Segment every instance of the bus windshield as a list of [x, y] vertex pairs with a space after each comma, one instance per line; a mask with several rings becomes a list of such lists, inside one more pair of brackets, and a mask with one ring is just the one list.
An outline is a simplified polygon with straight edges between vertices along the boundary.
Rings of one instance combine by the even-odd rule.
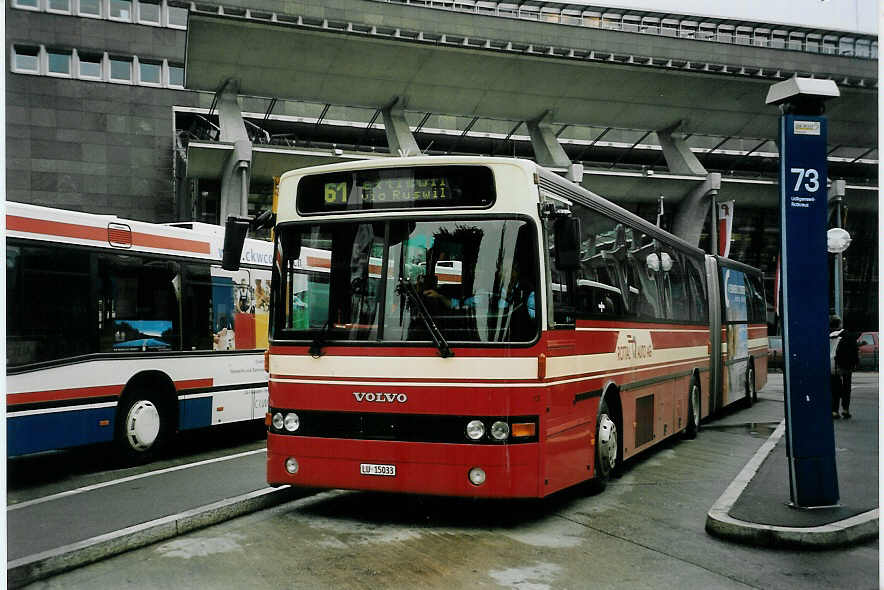
[[513, 219], [462, 219], [452, 220], [407, 220], [334, 222], [278, 226], [276, 243], [273, 340], [384, 342], [427, 342], [441, 339], [445, 342], [532, 342], [538, 334], [537, 250], [528, 221]]

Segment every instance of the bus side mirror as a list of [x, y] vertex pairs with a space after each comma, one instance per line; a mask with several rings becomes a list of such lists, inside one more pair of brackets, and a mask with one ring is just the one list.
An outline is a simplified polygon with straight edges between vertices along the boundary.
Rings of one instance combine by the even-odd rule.
[[231, 216], [226, 221], [223, 247], [222, 266], [223, 270], [234, 271], [239, 270], [241, 257], [244, 244], [250, 224], [250, 220], [246, 218]]
[[571, 216], [556, 218], [554, 229], [555, 233], [555, 264], [558, 269], [565, 271], [578, 269], [580, 265], [581, 228], [579, 218]]

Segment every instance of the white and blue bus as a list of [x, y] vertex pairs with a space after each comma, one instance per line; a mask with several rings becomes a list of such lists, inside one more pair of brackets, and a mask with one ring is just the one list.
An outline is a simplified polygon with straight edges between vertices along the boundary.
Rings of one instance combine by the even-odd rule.
[[7, 455], [14, 456], [95, 443], [116, 442], [125, 458], [139, 462], [151, 458], [177, 431], [265, 418], [268, 392], [263, 353], [267, 346], [268, 304], [272, 244], [258, 240], [248, 240], [242, 254], [239, 272], [221, 270], [222, 228], [200, 223], [164, 225], [14, 203], [6, 203], [7, 358]]

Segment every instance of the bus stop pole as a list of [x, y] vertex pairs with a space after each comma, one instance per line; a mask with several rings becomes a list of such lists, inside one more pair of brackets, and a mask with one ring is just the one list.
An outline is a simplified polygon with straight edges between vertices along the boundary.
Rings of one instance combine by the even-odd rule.
[[[844, 225], [844, 216], [845, 180], [834, 180], [828, 190], [828, 201], [833, 208], [835, 218], [833, 227], [843, 229]], [[844, 319], [843, 306], [844, 306], [843, 285], [843, 252], [840, 250], [834, 253], [833, 270], [834, 276], [833, 280], [834, 284], [834, 308], [835, 314]]]
[[840, 95], [834, 81], [795, 77], [769, 87], [767, 104], [780, 105], [779, 132], [780, 167], [780, 209], [782, 270], [785, 412], [791, 505], [804, 508], [836, 505], [839, 500], [831, 403], [829, 344], [828, 256], [826, 238], [828, 205], [827, 200], [827, 122], [824, 116], [824, 100]]

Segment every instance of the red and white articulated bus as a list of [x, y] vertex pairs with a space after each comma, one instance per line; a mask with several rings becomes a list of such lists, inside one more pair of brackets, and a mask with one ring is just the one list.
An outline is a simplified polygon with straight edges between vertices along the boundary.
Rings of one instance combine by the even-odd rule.
[[766, 382], [766, 332], [760, 274], [749, 267], [711, 256], [600, 197], [526, 160], [476, 157], [418, 157], [307, 168], [286, 173], [280, 181], [271, 297], [267, 479], [270, 484], [479, 497], [541, 497], [590, 479], [600, 488], [621, 462], [680, 432], [695, 437], [702, 418], [734, 401], [748, 398]]
[[116, 441], [127, 459], [147, 460], [179, 430], [264, 418], [267, 407], [267, 376], [262, 363], [267, 340], [272, 243], [248, 239], [242, 253], [239, 272], [221, 270], [222, 228], [196, 223], [176, 227], [15, 203], [6, 203], [7, 372], [7, 455], [15, 456], [94, 443]]

